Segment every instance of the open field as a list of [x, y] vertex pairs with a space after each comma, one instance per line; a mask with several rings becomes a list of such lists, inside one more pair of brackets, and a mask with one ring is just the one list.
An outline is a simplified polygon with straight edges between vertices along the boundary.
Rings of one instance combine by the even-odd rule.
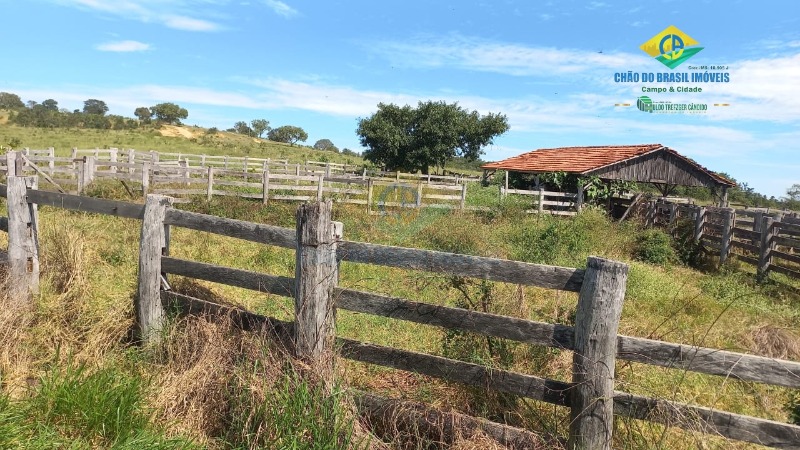
[[57, 156], [69, 156], [71, 148], [133, 148], [139, 151], [157, 150], [163, 152], [178, 152], [214, 155], [247, 156], [263, 158], [288, 159], [293, 161], [314, 160], [318, 161], [326, 159], [330, 162], [357, 164], [363, 163], [362, 158], [317, 150], [303, 146], [293, 146], [264, 139], [259, 139], [228, 132], [207, 133], [206, 129], [190, 127], [179, 127], [167, 125], [160, 129], [128, 130], [62, 129], [27, 128], [4, 124], [0, 129], [0, 145], [8, 146], [12, 139], [18, 139], [20, 143], [14, 146], [20, 148], [43, 149], [54, 146]]
[[[748, 277], [729, 270], [704, 273], [675, 264], [654, 265], [632, 260], [640, 248], [638, 227], [636, 223], [613, 224], [599, 211], [588, 210], [574, 218], [523, 217], [510, 210], [476, 214], [426, 210], [400, 215], [368, 216], [359, 208], [336, 207], [336, 220], [343, 221], [346, 239], [517, 259], [532, 262], [581, 267], [591, 254], [627, 261], [632, 264], [620, 333], [795, 359], [799, 358], [797, 293], [776, 285], [754, 286]], [[135, 289], [138, 224], [134, 221], [41, 208], [45, 288], [33, 323], [21, 335], [26, 350], [3, 367], [4, 388], [13, 394], [53, 366], [53, 354], [64, 355], [95, 368], [122, 367], [128, 372], [147, 374], [147, 391], [155, 393], [144, 403], [157, 411], [154, 428], [185, 435], [204, 445], [221, 448], [240, 448], [224, 444], [219, 425], [197, 396], [216, 381], [230, 389], [235, 371], [195, 385], [180, 375], [181, 369], [145, 350], [130, 350], [123, 341], [132, 317], [130, 297]], [[574, 313], [576, 294], [494, 283], [469, 282], [405, 270], [346, 263], [342, 263], [340, 285], [438, 304], [468, 306], [471, 302], [490, 312], [543, 321], [569, 324]], [[572, 355], [568, 352], [447, 333], [435, 327], [393, 321], [341, 311], [338, 326], [340, 335], [396, 347], [491, 364], [562, 380], [570, 374]], [[340, 379], [347, 385], [425, 401], [563, 436], [567, 421], [562, 413], [544, 405], [487, 393], [407, 373], [342, 361]], [[618, 367], [618, 386], [625, 391], [700, 404], [785, 421], [789, 390], [625, 362]], [[293, 252], [177, 228], [172, 236], [171, 256], [285, 276], [294, 274]], [[616, 437], [621, 448], [747, 448], [743, 445], [683, 432], [662, 433], [657, 425], [620, 420]], [[264, 209], [259, 203], [236, 199], [223, 199], [186, 205], [200, 212], [293, 228], [294, 206], [277, 204]], [[203, 288], [191, 286], [196, 295], [212, 295], [239, 303], [254, 311], [290, 320], [293, 313], [291, 300], [202, 282]], [[219, 336], [209, 332], [208, 339], [193, 350], [209, 357]], [[171, 395], [188, 400], [188, 411], [163, 400]], [[193, 340], [185, 334], [170, 346]], [[67, 359], [57, 359], [55, 367], [68, 365]], [[224, 358], [213, 362], [237, 366]], [[5, 347], [5, 354], [14, 356], [14, 348]], [[202, 369], [195, 360], [189, 369]]]

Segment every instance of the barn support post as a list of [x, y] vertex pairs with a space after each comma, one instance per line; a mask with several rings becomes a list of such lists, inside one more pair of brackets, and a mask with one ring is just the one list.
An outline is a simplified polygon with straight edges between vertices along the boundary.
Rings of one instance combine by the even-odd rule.
[[19, 177], [11, 175], [7, 179], [8, 239], [8, 293], [11, 300], [29, 304], [33, 296], [39, 292], [39, 245], [38, 212], [37, 205], [27, 202], [27, 189], [38, 189], [38, 182], [37, 177]]
[[583, 182], [579, 180], [577, 187], [577, 192], [576, 196], [575, 207], [577, 211], [581, 211], [583, 206], [584, 200], [584, 192], [585, 186]]
[[728, 207], [728, 187], [723, 185], [722, 189], [722, 193], [720, 197], [720, 202], [719, 206], [725, 208], [723, 207]]
[[338, 282], [338, 263], [336, 257], [337, 242], [341, 240], [343, 229], [341, 222], [331, 222], [332, 200], [301, 205], [296, 212], [296, 234], [297, 240], [295, 272], [295, 310], [296, 320], [294, 329], [295, 349], [296, 355], [311, 365], [324, 380], [330, 381], [333, 374], [333, 349], [336, 317], [334, 303], [334, 295]]
[[627, 264], [596, 257], [589, 257], [582, 287], [579, 296], [575, 322], [575, 337], [573, 359], [573, 387], [570, 392], [571, 402], [569, 436], [567, 448], [571, 450], [607, 450], [611, 448], [614, 418], [613, 411], [614, 385], [617, 333], [625, 294], [628, 269]]
[[506, 191], [508, 191], [509, 187], [509, 171], [507, 170], [505, 170], [504, 179], [504, 186]]

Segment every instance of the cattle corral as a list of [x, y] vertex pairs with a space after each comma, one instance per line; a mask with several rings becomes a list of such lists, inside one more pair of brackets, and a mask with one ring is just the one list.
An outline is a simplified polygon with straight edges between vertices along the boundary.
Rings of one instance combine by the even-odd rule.
[[[317, 211], [314, 220], [299, 220], [295, 230], [176, 210], [165, 197], [149, 196], [145, 205], [38, 191], [32, 177], [9, 177], [8, 188], [0, 186], [0, 193], [8, 197], [9, 249], [26, 249], [9, 256], [10, 273], [20, 275], [17, 286], [32, 286], [37, 250], [37, 205], [112, 215], [142, 220], [142, 238], [140, 245], [139, 293], [135, 303], [144, 337], [164, 315], [163, 301], [175, 303], [185, 312], [222, 311], [235, 316], [243, 327], [271, 325], [276, 334], [296, 343], [299, 336], [313, 339], [310, 348], [332, 344], [335, 336], [318, 330], [335, 331], [335, 325], [322, 323], [335, 315], [305, 315], [310, 298], [343, 309], [447, 328], [457, 328], [485, 335], [567, 350], [575, 350], [573, 380], [561, 381], [544, 379], [532, 375], [500, 370], [440, 357], [337, 338], [342, 357], [496, 390], [573, 408], [572, 439], [585, 439], [586, 448], [602, 448], [610, 442], [608, 431], [613, 421], [610, 413], [692, 429], [700, 429], [734, 439], [787, 449], [800, 442], [800, 427], [684, 404], [617, 392], [607, 382], [609, 373], [597, 370], [597, 362], [603, 361], [604, 367], [614, 367], [613, 358], [789, 387], [800, 388], [800, 363], [688, 345], [615, 335], [619, 314], [597, 314], [596, 307], [608, 312], [620, 307], [624, 296], [626, 265], [591, 257], [586, 270], [533, 264], [489, 258], [347, 241], [330, 221], [330, 203], [301, 207], [301, 211]], [[303, 266], [294, 279], [178, 259], [164, 255], [164, 249], [169, 247], [167, 227], [183, 227], [301, 251], [333, 251], [337, 262], [392, 266], [580, 293], [575, 327], [543, 323], [424, 303], [336, 287], [336, 277], [314, 272], [335, 269], [332, 265]], [[211, 304], [163, 289], [161, 272], [196, 278], [294, 298], [297, 315], [293, 325], [245, 311]], [[609, 351], [592, 354], [580, 340], [590, 339], [610, 345]], [[325, 247], [309, 242], [299, 236], [318, 236], [330, 246]], [[590, 410], [594, 424], [581, 422]], [[609, 410], [609, 403], [597, 400], [613, 397], [613, 408]], [[313, 359], [317, 351], [298, 353]], [[601, 330], [599, 334], [586, 335], [588, 329]], [[303, 228], [320, 225], [315, 231]]]

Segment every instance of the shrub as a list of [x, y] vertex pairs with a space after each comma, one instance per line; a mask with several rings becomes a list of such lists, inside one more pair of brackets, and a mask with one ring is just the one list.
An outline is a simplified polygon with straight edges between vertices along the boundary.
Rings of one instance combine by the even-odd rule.
[[649, 263], [659, 265], [664, 265], [674, 262], [677, 258], [675, 251], [672, 246], [671, 237], [667, 234], [660, 230], [652, 229], [644, 232], [638, 237], [637, 242], [636, 257], [640, 260]]

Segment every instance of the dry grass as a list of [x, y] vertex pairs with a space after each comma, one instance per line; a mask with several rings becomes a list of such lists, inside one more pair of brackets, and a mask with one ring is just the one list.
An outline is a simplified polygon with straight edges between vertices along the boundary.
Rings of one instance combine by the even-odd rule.
[[7, 273], [5, 273], [5, 266], [1, 266], [4, 273], [0, 273], [0, 324], [0, 388], [14, 395], [19, 394], [21, 389], [25, 387], [31, 361], [31, 355], [26, 349], [27, 331], [32, 320], [32, 308], [30, 303], [8, 296], [7, 281]]
[[232, 380], [236, 375], [236, 362], [243, 358], [255, 359], [261, 357], [261, 345], [236, 330], [223, 317], [214, 320], [204, 317], [191, 317], [174, 322], [160, 350], [163, 368], [155, 381], [153, 398], [151, 404], [156, 408], [158, 418], [168, 424], [171, 432], [188, 434], [209, 442], [212, 437], [220, 435], [224, 431]]
[[788, 329], [774, 326], [769, 324], [755, 328], [747, 338], [751, 351], [759, 355], [768, 357], [781, 359], [800, 360], [800, 336], [795, 332]]

